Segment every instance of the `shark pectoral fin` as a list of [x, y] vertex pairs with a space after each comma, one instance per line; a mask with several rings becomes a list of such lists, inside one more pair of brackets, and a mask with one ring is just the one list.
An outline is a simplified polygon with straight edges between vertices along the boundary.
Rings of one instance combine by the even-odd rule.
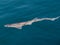
[[22, 27], [17, 27], [17, 29], [22, 29]]

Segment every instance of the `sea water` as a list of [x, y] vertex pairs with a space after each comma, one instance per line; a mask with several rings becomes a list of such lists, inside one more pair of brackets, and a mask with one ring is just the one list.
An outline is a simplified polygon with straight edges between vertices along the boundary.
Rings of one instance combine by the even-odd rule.
[[51, 22], [53, 21], [45, 21], [47, 20], [43, 21], [34, 23], [32, 25], [28, 26], [24, 26], [23, 29], [9, 28], [3, 26], [6, 24], [10, 24], [14, 23], [23, 22], [30, 20], [36, 17], [41, 18], [48, 18], [46, 17], [53, 18], [59, 16], [60, 16], [60, 0], [0, 0], [0, 45], [60, 45], [60, 17], [58, 20]]

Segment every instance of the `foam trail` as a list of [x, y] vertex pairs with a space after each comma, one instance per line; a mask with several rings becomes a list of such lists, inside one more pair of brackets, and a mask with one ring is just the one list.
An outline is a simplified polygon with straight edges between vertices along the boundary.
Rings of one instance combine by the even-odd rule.
[[53, 21], [58, 20], [56, 19], [60, 18], [60, 16], [59, 16], [55, 18], [35, 18], [29, 21], [17, 23], [4, 25], [4, 27], [13, 27], [18, 29], [22, 29], [23, 26], [28, 25], [32, 25], [32, 23], [40, 21], [48, 20]]

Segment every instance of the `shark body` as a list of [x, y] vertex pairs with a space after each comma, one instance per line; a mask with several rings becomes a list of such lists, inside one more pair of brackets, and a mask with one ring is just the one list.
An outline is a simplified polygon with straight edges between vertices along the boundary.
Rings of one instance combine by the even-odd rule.
[[11, 27], [19, 29], [22, 29], [23, 26], [28, 25], [32, 25], [32, 23], [45, 20], [55, 21], [56, 20], [59, 18], [60, 18], [60, 16], [59, 16], [55, 18], [35, 18], [29, 21], [17, 23], [11, 24], [7, 24], [3, 26], [6, 27]]

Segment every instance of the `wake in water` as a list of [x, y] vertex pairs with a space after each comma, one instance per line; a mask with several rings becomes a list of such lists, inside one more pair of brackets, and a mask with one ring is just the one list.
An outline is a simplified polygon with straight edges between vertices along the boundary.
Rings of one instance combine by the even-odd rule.
[[17, 23], [4, 25], [4, 27], [13, 27], [18, 29], [22, 29], [23, 26], [28, 25], [32, 25], [32, 23], [40, 21], [48, 20], [53, 21], [58, 20], [56, 19], [60, 18], [60, 16], [59, 16], [55, 18], [35, 18], [29, 21]]

